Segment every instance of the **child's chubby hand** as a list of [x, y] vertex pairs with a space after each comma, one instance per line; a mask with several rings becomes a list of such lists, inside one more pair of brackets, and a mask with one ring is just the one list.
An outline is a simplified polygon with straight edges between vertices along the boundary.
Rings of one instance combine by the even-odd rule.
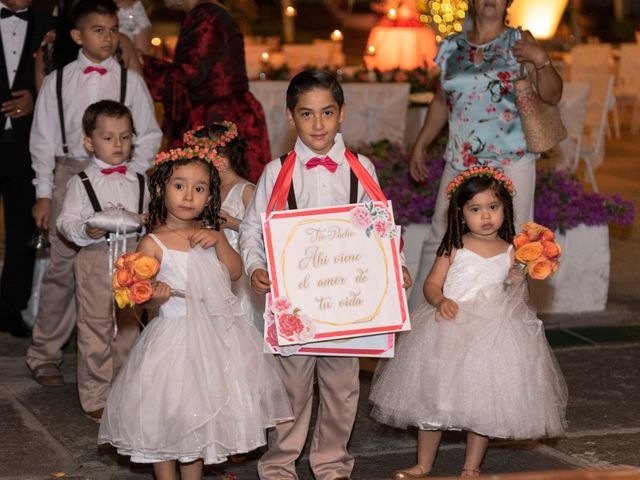
[[519, 285], [525, 280], [526, 276], [526, 267], [523, 268], [521, 263], [515, 262], [511, 267], [508, 273], [508, 276], [511, 281], [513, 285]]
[[454, 320], [457, 314], [458, 310], [458, 306], [456, 302], [448, 298], [444, 297], [436, 305], [437, 311], [435, 317], [437, 322], [438, 321], [443, 318], [450, 320]]
[[251, 276], [251, 283], [253, 288], [257, 293], [261, 294], [265, 294], [269, 292], [271, 283], [268, 272], [263, 269], [256, 269]]
[[192, 248], [198, 245], [204, 249], [214, 247], [218, 243], [220, 239], [220, 235], [225, 235], [220, 231], [216, 230], [207, 228], [203, 228], [194, 233], [190, 238], [190, 245]]
[[402, 267], [403, 282], [402, 287], [406, 289], [410, 288], [412, 285], [412, 279], [407, 267]]
[[152, 295], [150, 299], [142, 305], [145, 309], [154, 309], [159, 307], [168, 301], [171, 295], [171, 287], [167, 284], [161, 281], [152, 281]]
[[93, 239], [98, 239], [105, 236], [108, 232], [104, 230], [98, 228], [92, 227], [85, 225], [85, 230], [88, 236]]

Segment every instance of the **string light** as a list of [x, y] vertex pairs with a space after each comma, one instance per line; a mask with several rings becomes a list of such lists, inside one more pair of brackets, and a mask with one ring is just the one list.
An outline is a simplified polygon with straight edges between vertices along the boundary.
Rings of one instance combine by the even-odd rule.
[[466, 17], [469, 7], [467, 0], [419, 0], [418, 5], [420, 13], [420, 21], [433, 27], [436, 32], [436, 40], [440, 42], [449, 35], [462, 31], [464, 18]]

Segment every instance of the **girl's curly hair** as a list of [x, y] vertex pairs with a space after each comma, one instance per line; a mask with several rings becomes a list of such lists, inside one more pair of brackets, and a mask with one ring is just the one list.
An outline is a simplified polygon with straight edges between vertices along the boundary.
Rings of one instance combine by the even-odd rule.
[[149, 183], [150, 196], [149, 209], [149, 214], [145, 226], [148, 234], [166, 222], [167, 212], [165, 201], [166, 187], [170, 180], [176, 167], [192, 164], [200, 164], [204, 166], [209, 173], [209, 193], [210, 197], [201, 213], [196, 219], [201, 221], [205, 225], [213, 228], [219, 231], [221, 222], [219, 214], [221, 206], [220, 189], [220, 178], [217, 170], [210, 162], [197, 158], [186, 158], [173, 161], [168, 161], [158, 164], [153, 170], [150, 176]]

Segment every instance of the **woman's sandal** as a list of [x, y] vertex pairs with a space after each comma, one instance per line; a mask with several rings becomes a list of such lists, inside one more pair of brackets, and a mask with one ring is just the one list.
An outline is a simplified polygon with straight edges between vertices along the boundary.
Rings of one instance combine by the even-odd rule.
[[478, 469], [473, 469], [463, 468], [460, 476], [463, 477], [479, 477], [480, 475], [480, 470]]
[[411, 473], [405, 470], [398, 470], [393, 473], [393, 480], [409, 480], [424, 479], [430, 476], [430, 471], [419, 473]]

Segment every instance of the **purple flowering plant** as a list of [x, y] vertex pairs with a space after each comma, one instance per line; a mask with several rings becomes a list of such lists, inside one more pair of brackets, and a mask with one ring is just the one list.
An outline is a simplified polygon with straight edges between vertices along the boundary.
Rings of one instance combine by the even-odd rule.
[[427, 156], [428, 179], [423, 182], [416, 182], [410, 176], [409, 172], [410, 152], [401, 145], [385, 139], [361, 146], [357, 151], [366, 156], [374, 163], [380, 184], [385, 195], [392, 202], [396, 224], [404, 226], [414, 223], [430, 223], [434, 210], [436, 197], [444, 166], [443, 155], [443, 144], [439, 142], [431, 148]]
[[[537, 173], [534, 210], [534, 221], [551, 229], [563, 232], [583, 224], [588, 226], [605, 225], [609, 222], [627, 226], [633, 222], [634, 212], [633, 202], [622, 199], [618, 194], [611, 196], [585, 191], [583, 186], [574, 174], [563, 170], [539, 170]], [[432, 145], [427, 156], [428, 179], [424, 182], [416, 182], [410, 177], [409, 170], [410, 153], [400, 144], [391, 142], [385, 139], [360, 146], [357, 151], [371, 159], [375, 166], [382, 190], [392, 203], [396, 223], [404, 226], [414, 223], [430, 223], [434, 211], [436, 198], [444, 165], [443, 155], [446, 137], [441, 137]]]
[[534, 213], [535, 222], [546, 226], [552, 230], [563, 232], [583, 224], [588, 226], [605, 225], [610, 222], [625, 225], [633, 223], [634, 211], [633, 203], [623, 199], [618, 194], [611, 196], [586, 191], [575, 175], [563, 170], [544, 170], [537, 173]]

